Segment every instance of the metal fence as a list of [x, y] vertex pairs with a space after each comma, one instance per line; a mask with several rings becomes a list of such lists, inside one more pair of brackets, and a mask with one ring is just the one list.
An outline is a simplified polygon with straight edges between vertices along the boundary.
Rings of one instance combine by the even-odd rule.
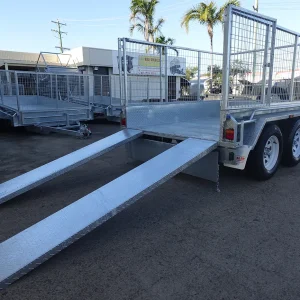
[[118, 57], [120, 74], [121, 97], [124, 104], [129, 105], [143, 102], [147, 103], [183, 101], [198, 101], [206, 98], [207, 100], [219, 98], [220, 100], [222, 71], [222, 54], [196, 50], [182, 47], [152, 43], [125, 38], [119, 40], [119, 53]]
[[224, 36], [223, 82], [224, 89], [222, 94], [223, 104], [223, 109], [233, 108], [262, 107], [270, 106], [275, 103], [296, 101], [300, 99], [300, 69], [298, 72], [299, 56], [298, 34], [276, 25], [276, 20], [253, 12], [232, 6], [229, 6], [225, 13]]

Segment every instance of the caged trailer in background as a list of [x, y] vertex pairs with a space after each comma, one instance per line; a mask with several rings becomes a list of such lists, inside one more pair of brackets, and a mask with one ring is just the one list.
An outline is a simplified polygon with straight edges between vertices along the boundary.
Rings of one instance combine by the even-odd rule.
[[[33, 188], [121, 145], [126, 144], [129, 156], [146, 162], [5, 241], [0, 244], [0, 287], [3, 288], [39, 265], [160, 185], [180, 172], [185, 172], [217, 183], [219, 178], [218, 169], [219, 164], [238, 169], [248, 168], [257, 179], [267, 179], [274, 175], [280, 162], [292, 167], [300, 161], [300, 104], [298, 82], [299, 54], [298, 33], [288, 30], [277, 25], [276, 20], [241, 8], [229, 6], [225, 13], [224, 36], [224, 54], [211, 53], [180, 47], [174, 47], [123, 38], [119, 40], [119, 57], [133, 56], [131, 73], [127, 71], [127, 61], [119, 59], [119, 69], [126, 72], [120, 72], [119, 90], [122, 102], [122, 120], [123, 130], [117, 133], [6, 182], [0, 184], [0, 202], [5, 202]], [[189, 82], [174, 78], [172, 72], [186, 72], [187, 67], [196, 66], [198, 71], [198, 87], [195, 99], [186, 98], [182, 101], [182, 91], [189, 91]], [[215, 97], [200, 97], [201, 74], [208, 71], [211, 66], [216, 70], [222, 70], [221, 85], [218, 76], [219, 72], [214, 71], [209, 85], [220, 84], [222, 94]], [[170, 70], [171, 56], [180, 62], [180, 66]], [[284, 89], [289, 96], [281, 97]]]

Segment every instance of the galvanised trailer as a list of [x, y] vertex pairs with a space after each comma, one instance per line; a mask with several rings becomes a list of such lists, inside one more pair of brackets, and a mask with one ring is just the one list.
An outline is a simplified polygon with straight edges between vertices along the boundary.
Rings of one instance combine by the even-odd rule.
[[81, 136], [89, 133], [85, 126], [81, 126], [80, 122], [90, 120], [93, 118], [89, 101], [88, 88], [88, 76], [80, 74], [51, 73], [35, 72], [12, 71], [0, 71], [0, 119], [6, 119], [15, 127], [26, 127], [38, 131], [56, 131], [68, 134]]
[[[4, 183], [0, 184], [0, 201], [5, 202], [120, 145], [126, 144], [130, 156], [146, 162], [125, 174], [5, 241], [0, 244], [0, 286], [3, 288], [39, 265], [125, 208], [170, 178], [183, 171], [218, 183], [218, 168], [219, 164], [238, 169], [248, 168], [257, 179], [268, 179], [276, 172], [280, 161], [289, 166], [295, 166], [300, 160], [299, 138], [300, 132], [300, 95], [295, 72], [299, 65], [299, 34], [278, 26], [276, 20], [247, 10], [230, 6], [225, 12], [224, 37], [224, 51], [223, 55], [184, 48], [143, 42], [124, 38], [119, 40], [119, 57], [134, 56], [134, 52], [144, 53], [139, 68], [141, 75], [135, 85], [140, 90], [128, 92], [128, 83], [131, 75], [127, 74], [126, 59], [119, 60], [120, 68], [126, 71], [120, 74], [120, 86], [123, 109], [121, 121], [124, 129], [117, 133]], [[175, 66], [183, 74], [187, 66], [197, 66], [199, 83], [201, 72], [209, 72], [212, 64], [215, 70], [222, 69], [222, 97], [218, 100], [208, 99], [202, 100], [199, 88], [197, 94], [197, 101], [175, 101], [170, 93], [170, 84], [169, 77], [174, 75], [168, 69]], [[159, 93], [159, 102], [142, 102], [137, 100], [145, 98], [143, 83], [149, 74], [156, 74], [156, 80], [147, 80]], [[283, 89], [277, 90], [273, 77], [275, 72], [289, 73], [290, 78], [283, 78], [289, 84], [283, 88], [289, 89], [288, 97], [281, 95]], [[171, 51], [175, 52], [172, 65], [168, 62]], [[223, 58], [222, 66], [214, 65], [217, 61], [217, 57]], [[238, 86], [239, 82], [249, 82], [242, 89]], [[220, 75], [214, 70], [213, 75]]]

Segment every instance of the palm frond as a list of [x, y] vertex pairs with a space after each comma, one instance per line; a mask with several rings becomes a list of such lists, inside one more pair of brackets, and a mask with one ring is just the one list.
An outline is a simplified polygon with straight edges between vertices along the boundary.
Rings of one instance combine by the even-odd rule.
[[143, 35], [145, 31], [145, 27], [140, 23], [136, 23], [132, 25], [129, 30], [131, 35], [132, 35], [135, 29], [139, 32], [143, 33]]
[[196, 6], [191, 9], [188, 10], [183, 17], [181, 23], [181, 27], [185, 27], [187, 34], [189, 30], [189, 25], [190, 21], [199, 21], [200, 18], [198, 17], [200, 16], [199, 12], [198, 7], [197, 8]]
[[241, 4], [239, 0], [228, 0], [219, 10], [218, 14], [221, 21], [223, 21], [223, 15], [225, 10], [229, 5], [233, 5], [238, 7], [242, 5]]

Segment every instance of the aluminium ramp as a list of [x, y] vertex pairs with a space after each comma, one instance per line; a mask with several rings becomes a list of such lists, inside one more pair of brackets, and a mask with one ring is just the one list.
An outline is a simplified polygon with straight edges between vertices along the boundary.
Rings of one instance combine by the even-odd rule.
[[87, 162], [117, 147], [141, 136], [142, 135], [142, 131], [130, 129], [126, 129], [119, 132], [71, 153], [35, 169], [10, 180], [0, 184], [0, 204], [5, 202], [39, 185], [69, 171], [70, 170]]
[[5, 287], [42, 263], [119, 212], [143, 196], [216, 148], [217, 142], [194, 139], [188, 139], [164, 152], [93, 192], [48, 217], [23, 231], [0, 244], [0, 264], [1, 268], [0, 277], [0, 289]]

